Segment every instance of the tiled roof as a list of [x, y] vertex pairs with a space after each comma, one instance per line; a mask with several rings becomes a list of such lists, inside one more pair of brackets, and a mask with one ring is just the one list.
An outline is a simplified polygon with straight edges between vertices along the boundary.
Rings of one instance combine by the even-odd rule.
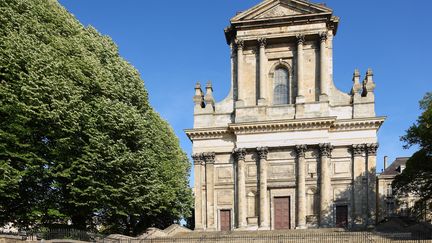
[[395, 176], [399, 174], [400, 174], [399, 167], [402, 165], [406, 165], [406, 163], [409, 158], [410, 157], [398, 157], [400, 158], [396, 158], [396, 160], [383, 171], [380, 175], [383, 176]]

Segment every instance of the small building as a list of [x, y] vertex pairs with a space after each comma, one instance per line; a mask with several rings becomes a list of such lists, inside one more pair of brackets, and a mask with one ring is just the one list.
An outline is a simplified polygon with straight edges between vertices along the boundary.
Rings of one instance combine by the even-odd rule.
[[226, 40], [231, 52], [231, 87], [229, 95], [222, 101], [216, 102], [213, 97], [213, 85], [209, 82], [203, 88], [199, 82], [195, 87], [194, 128], [185, 130], [193, 145], [195, 201], [195, 230], [204, 231], [296, 229], [323, 227], [363, 227], [375, 224], [376, 190], [376, 154], [378, 147], [377, 131], [386, 118], [375, 115], [375, 84], [372, 70], [368, 69], [361, 81], [359, 71], [355, 70], [352, 79], [352, 89], [347, 93], [340, 91], [335, 85], [333, 79], [333, 39], [337, 33], [339, 19], [328, 6], [304, 0], [264, 0], [257, 5], [234, 16], [225, 31]]
[[376, 220], [381, 221], [387, 218], [394, 217], [407, 217], [405, 216], [415, 217], [427, 221], [432, 219], [432, 213], [429, 208], [425, 209], [415, 209], [415, 204], [419, 199], [419, 197], [413, 193], [409, 193], [403, 196], [395, 194], [392, 187], [392, 183], [397, 175], [401, 174], [404, 170], [409, 157], [401, 157], [397, 158], [387, 167], [387, 155], [384, 159], [384, 170], [377, 177], [377, 188], [378, 186], [377, 195], [377, 214], [378, 216]]

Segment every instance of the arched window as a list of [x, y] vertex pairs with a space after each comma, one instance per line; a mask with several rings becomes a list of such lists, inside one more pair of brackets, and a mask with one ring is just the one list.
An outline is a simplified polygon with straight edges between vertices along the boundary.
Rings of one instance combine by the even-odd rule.
[[289, 82], [288, 71], [287, 69], [282, 67], [277, 67], [274, 73], [274, 87], [273, 100], [273, 104], [277, 105], [282, 104], [288, 104], [289, 102]]

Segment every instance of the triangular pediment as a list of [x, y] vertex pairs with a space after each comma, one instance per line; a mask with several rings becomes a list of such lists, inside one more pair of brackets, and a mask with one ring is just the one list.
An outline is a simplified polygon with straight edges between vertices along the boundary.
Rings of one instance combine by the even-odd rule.
[[314, 4], [304, 0], [266, 0], [261, 3], [244, 12], [240, 13], [230, 20], [233, 22], [237, 22], [255, 20], [261, 20], [268, 19], [289, 17], [305, 15], [327, 13], [332, 13], [332, 10], [322, 5]]

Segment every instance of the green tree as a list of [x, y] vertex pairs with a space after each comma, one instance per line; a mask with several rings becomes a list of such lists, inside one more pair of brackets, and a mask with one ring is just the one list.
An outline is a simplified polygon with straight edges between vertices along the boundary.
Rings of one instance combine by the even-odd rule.
[[11, 222], [20, 227], [35, 227], [72, 221], [74, 227], [84, 229], [94, 229], [98, 226], [108, 233], [137, 234], [149, 226], [164, 227], [190, 215], [192, 196], [188, 183], [190, 164], [171, 128], [149, 105], [147, 92], [138, 72], [128, 63], [120, 57], [116, 46], [109, 37], [100, 35], [93, 27], [84, 27], [55, 0], [2, 0], [0, 6], [0, 224]]
[[407, 144], [403, 147], [408, 148], [412, 146], [418, 146], [419, 150], [412, 155], [407, 162], [406, 167], [402, 173], [396, 177], [393, 183], [393, 187], [398, 194], [404, 194], [412, 192], [421, 197], [419, 204], [422, 204], [431, 200], [432, 198], [432, 92], [428, 92], [420, 102], [420, 107], [423, 112], [422, 113], [415, 124], [414, 124], [407, 130], [406, 135], [400, 139]]

